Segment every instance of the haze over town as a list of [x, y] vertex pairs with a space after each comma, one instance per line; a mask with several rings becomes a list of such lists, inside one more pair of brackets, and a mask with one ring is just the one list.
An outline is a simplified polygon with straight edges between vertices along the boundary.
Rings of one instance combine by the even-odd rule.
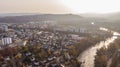
[[120, 6], [120, 1], [118, 0], [0, 0], [0, 67], [120, 67]]

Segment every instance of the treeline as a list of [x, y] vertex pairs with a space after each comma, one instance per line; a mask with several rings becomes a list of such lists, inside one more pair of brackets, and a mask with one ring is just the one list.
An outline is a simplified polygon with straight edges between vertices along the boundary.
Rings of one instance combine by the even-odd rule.
[[[43, 63], [42, 61], [46, 60], [51, 57], [54, 56], [60, 58], [64, 58], [60, 60], [62, 61], [58, 61], [56, 58], [56, 61], [54, 57], [54, 60], [50, 61], [49, 62], [50, 62], [48, 66], [51, 66], [51, 64], [58, 64], [58, 62], [66, 66], [67, 67], [80, 67], [80, 62], [78, 62], [77, 58], [81, 52], [82, 52], [88, 48], [95, 45], [98, 42], [102, 40], [102, 38], [88, 38], [86, 39], [80, 41], [80, 42], [68, 47], [68, 50], [66, 51], [58, 51], [58, 52], [47, 49], [43, 49], [40, 45], [29, 45], [29, 44], [25, 46], [12, 48], [5, 48], [4, 50], [0, 50], [0, 65], [6, 64], [7, 66], [11, 66], [11, 67], [15, 66], [19, 67], [20, 66], [25, 66], [30, 64], [34, 64], [33, 63], [31, 60], [31, 58], [35, 58], [36, 60], [33, 62], [38, 62], [42, 65], [40, 66], [45, 66], [43, 65], [47, 63], [47, 62]], [[11, 59], [6, 61], [5, 61], [8, 56]]]
[[[101, 40], [104, 40], [104, 38], [96, 37], [96, 38], [92, 38], [90, 37], [90, 38], [86, 38], [86, 39], [81, 40], [79, 43], [74, 44], [73, 46], [71, 46], [73, 48], [70, 51], [73, 51], [71, 53], [74, 53], [73, 55], [75, 55], [76, 57], [79, 56], [80, 53], [82, 53], [83, 51], [97, 44], [98, 42], [100, 42]], [[73, 52], [74, 51], [74, 52]]]
[[110, 44], [111, 45], [106, 48], [107, 47], [100, 48], [102, 49], [97, 50], [97, 55], [95, 57], [95, 67], [108, 67], [106, 66], [115, 67], [119, 67], [116, 65], [120, 64], [120, 63], [116, 62], [120, 59], [115, 59], [118, 58], [118, 49], [120, 49], [120, 39], [117, 39], [115, 42]]

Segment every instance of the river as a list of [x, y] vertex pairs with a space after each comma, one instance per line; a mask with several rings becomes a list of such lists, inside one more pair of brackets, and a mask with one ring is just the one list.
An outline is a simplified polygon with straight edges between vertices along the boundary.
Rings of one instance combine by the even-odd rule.
[[118, 35], [119, 37], [120, 34], [116, 32], [112, 31], [102, 27], [100, 27], [100, 30], [107, 31], [111, 32], [113, 35], [113, 36], [109, 38], [104, 41], [102, 41], [94, 46], [95, 47], [92, 47], [86, 50], [82, 53], [80, 54], [78, 58], [81, 63], [82, 61], [81, 67], [94, 67], [94, 63], [95, 57], [97, 50], [103, 47], [106, 47], [107, 49], [107, 45], [108, 47], [110, 43], [114, 42], [117, 38]]

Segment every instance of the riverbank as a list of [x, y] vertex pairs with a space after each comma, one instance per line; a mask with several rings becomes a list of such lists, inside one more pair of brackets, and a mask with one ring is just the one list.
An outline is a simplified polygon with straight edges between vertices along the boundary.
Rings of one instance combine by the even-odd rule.
[[113, 36], [109, 38], [104, 41], [102, 41], [94, 46], [88, 49], [81, 54], [79, 55], [78, 59], [81, 63], [82, 61], [82, 65], [85, 67], [94, 67], [94, 62], [97, 51], [98, 50], [103, 47], [107, 48], [109, 45], [117, 39], [117, 37], [114, 33], [120, 34], [119, 33], [109, 30], [105, 28], [103, 28], [107, 30], [102, 30], [108, 32], [110, 31], [110, 33], [113, 33]]
[[99, 67], [103, 66], [108, 67], [119, 67], [120, 60], [119, 62], [120, 55], [119, 57], [120, 41], [119, 43], [120, 39], [119, 37], [116, 41], [115, 39], [115, 42], [110, 44], [108, 47], [109, 48], [104, 48], [104, 47], [100, 49], [97, 51], [97, 55], [95, 57], [95, 67]]

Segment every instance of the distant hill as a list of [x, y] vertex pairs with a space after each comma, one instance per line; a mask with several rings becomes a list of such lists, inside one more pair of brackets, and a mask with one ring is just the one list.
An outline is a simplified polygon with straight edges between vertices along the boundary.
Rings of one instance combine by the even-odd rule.
[[75, 25], [79, 24], [83, 24], [83, 23], [85, 24], [87, 22], [120, 22], [120, 18], [119, 20], [120, 16], [120, 12], [116, 13], [101, 14], [92, 13], [78, 14], [79, 15], [73, 14], [36, 14], [32, 13], [34, 14], [30, 13], [14, 13], [10, 14], [12, 13], [6, 14], [0, 14], [0, 23], [21, 23], [34, 22], [49, 21], [54, 21], [58, 22], [62, 24], [67, 24], [65, 23], [70, 24], [70, 23], [73, 24], [77, 24]]
[[0, 14], [0, 17], [8, 17], [15, 16], [19, 16], [32, 15], [38, 15], [34, 13], [2, 13], [4, 14]]
[[10, 16], [11, 15], [8, 16], [0, 17], [0, 22], [3, 23], [19, 23], [32, 22], [30, 21], [37, 22], [46, 20], [57, 21], [71, 21], [78, 20], [83, 17], [80, 17], [82, 16], [71, 14], [41, 14], [35, 15], [29, 14], [25, 15], [27, 14], [18, 14], [14, 15]]
[[111, 19], [116, 20], [120, 19], [120, 12], [116, 13], [113, 13], [108, 15], [107, 17]]
[[78, 14], [84, 17], [105, 17], [106, 15], [107, 14], [103, 14], [93, 13], [85, 13], [81, 14]]
[[117, 13], [107, 13], [103, 14], [95, 13], [87, 13], [79, 14], [80, 16], [87, 17], [101, 17], [108, 18], [113, 17], [117, 18], [115, 17], [120, 17], [120, 12], [115, 12]]
[[91, 13], [80, 14], [80, 16], [82, 16], [86, 18], [90, 18], [95, 19], [97, 18], [97, 20], [103, 19], [100, 21], [113, 22], [120, 22], [120, 12], [115, 12], [117, 13], [109, 13], [103, 14]]

